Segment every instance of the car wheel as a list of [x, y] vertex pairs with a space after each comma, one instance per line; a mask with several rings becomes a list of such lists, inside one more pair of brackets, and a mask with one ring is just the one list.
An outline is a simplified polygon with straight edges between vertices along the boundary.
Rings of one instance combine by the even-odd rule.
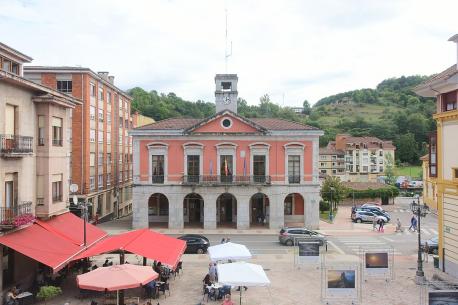
[[362, 221], [362, 220], [358, 218], [359, 219], [356, 219], [357, 224], [358, 223], [361, 223]]
[[200, 248], [198, 249], [197, 250], [197, 254], [203, 254], [204, 253], [204, 249]]
[[293, 241], [291, 240], [287, 240], [285, 244], [287, 246], [293, 246]]

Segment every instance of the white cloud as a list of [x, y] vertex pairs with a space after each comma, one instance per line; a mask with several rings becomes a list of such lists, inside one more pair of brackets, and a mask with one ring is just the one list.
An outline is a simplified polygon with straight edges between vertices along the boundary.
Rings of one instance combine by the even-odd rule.
[[33, 57], [36, 65], [83, 65], [97, 71], [109, 71], [116, 77], [117, 86], [126, 89], [137, 86], [162, 92], [171, 92], [190, 100], [202, 99], [213, 102], [214, 74], [224, 72], [224, 51], [225, 7], [229, 13], [229, 35], [233, 45], [233, 55], [229, 61], [229, 72], [239, 73], [239, 95], [252, 104], [257, 103], [260, 96], [268, 92], [277, 103], [294, 106], [301, 104], [304, 99], [314, 102], [325, 96], [363, 87], [374, 87], [385, 78], [404, 75], [437, 73], [456, 62], [456, 48], [446, 39], [454, 34], [457, 28], [456, 14], [458, 1], [444, 1], [391, 0], [383, 1], [370, 0], [280, 1], [213, 0], [201, 1], [95, 1], [85, 0], [71, 2], [54, 0], [26, 1], [0, 0], [0, 25], [3, 42]]

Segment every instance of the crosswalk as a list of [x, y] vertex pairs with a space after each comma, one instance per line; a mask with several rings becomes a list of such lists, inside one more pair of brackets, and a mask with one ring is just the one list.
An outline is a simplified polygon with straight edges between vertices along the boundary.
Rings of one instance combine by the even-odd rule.
[[[428, 227], [424, 228], [421, 228], [421, 231], [422, 235], [427, 236], [434, 236], [438, 235], [438, 233], [437, 229]], [[414, 235], [419, 234], [415, 231], [410, 231], [409, 232], [408, 227], [404, 227], [403, 230], [403, 232], [397, 232], [394, 234], [399, 235]]]
[[[344, 250], [337, 247], [337, 251], [341, 253], [343, 252], [347, 254], [358, 254], [362, 251], [366, 249], [380, 249], [378, 250], [386, 249], [390, 249], [391, 245], [389, 244], [389, 240], [381, 240], [381, 238], [367, 237], [354, 237], [348, 236], [350, 237], [339, 237], [339, 241], [343, 246]], [[399, 250], [394, 249], [394, 255], [403, 255]], [[332, 246], [336, 247], [335, 242]]]

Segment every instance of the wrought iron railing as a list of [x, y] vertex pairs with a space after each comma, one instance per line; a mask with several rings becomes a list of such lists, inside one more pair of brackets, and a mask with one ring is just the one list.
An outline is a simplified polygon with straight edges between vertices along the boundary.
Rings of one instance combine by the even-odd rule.
[[183, 184], [195, 185], [196, 184], [218, 184], [222, 185], [239, 184], [271, 184], [271, 177], [266, 175], [237, 176], [233, 175], [185, 175], [182, 180]]
[[160, 184], [164, 183], [164, 175], [154, 175], [152, 176], [151, 177], [151, 182], [154, 184]]
[[16, 204], [11, 207], [1, 207], [0, 210], [0, 225], [7, 226], [14, 225], [16, 221], [21, 222], [19, 218], [22, 216], [27, 215], [33, 215], [32, 208], [32, 202], [30, 201], [24, 201], [19, 204]]
[[289, 175], [288, 178], [288, 182], [291, 184], [299, 184], [300, 182], [300, 176], [298, 175]]
[[53, 146], [63, 146], [63, 140], [61, 139], [54, 139], [52, 140]]
[[33, 153], [33, 137], [16, 135], [0, 135], [0, 152], [4, 154], [16, 154]]

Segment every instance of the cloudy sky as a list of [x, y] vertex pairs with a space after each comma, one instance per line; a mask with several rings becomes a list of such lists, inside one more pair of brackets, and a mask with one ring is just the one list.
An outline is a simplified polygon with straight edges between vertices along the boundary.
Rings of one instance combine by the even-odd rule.
[[71, 1], [55, 0], [0, 0], [0, 41], [33, 57], [35, 65], [80, 65], [96, 71], [111, 71], [118, 87], [127, 89], [137, 86], [162, 92], [174, 92], [185, 99], [213, 101], [214, 73], [225, 73], [225, 9], [228, 11], [228, 41], [233, 43], [233, 50], [228, 62], [228, 72], [239, 74], [239, 95], [252, 104], [258, 103], [260, 96], [267, 93], [280, 105], [300, 106], [305, 98], [313, 103], [323, 97], [345, 91], [366, 87], [374, 87], [385, 78], [416, 74], [428, 75], [439, 72], [456, 62], [456, 46], [446, 40], [458, 31], [458, 1], [382, 0], [302, 0], [253, 1], [247, 0], [140, 1], [86, 0]]

